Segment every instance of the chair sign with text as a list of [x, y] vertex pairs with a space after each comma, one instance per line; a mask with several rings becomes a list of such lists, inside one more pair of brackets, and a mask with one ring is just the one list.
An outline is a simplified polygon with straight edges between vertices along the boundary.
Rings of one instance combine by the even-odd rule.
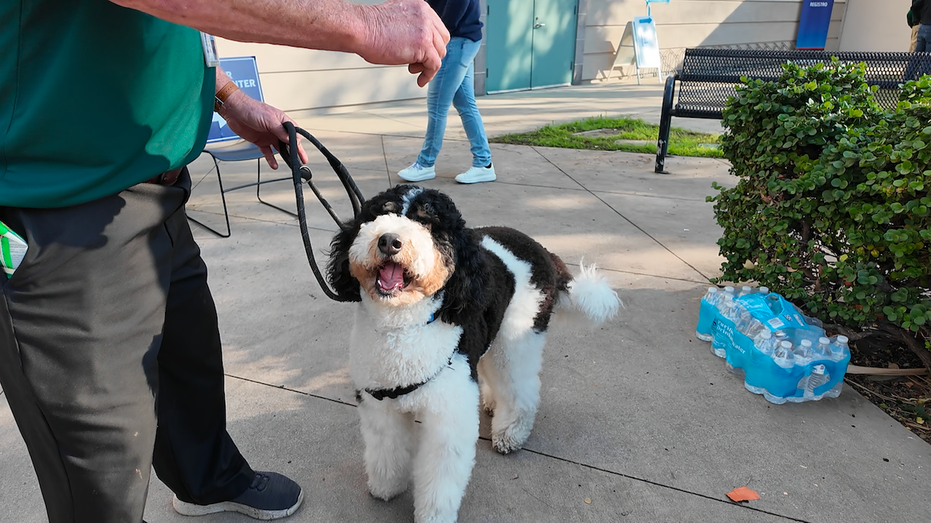
[[[245, 94], [259, 101], [264, 101], [255, 57], [236, 57], [234, 58], [220, 58], [220, 67]], [[207, 143], [214, 143], [240, 138], [226, 124], [225, 120], [218, 114], [214, 112]]]

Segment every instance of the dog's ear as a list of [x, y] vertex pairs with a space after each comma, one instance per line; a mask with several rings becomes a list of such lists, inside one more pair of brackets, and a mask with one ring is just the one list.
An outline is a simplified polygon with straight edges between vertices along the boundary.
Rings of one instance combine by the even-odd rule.
[[443, 302], [438, 312], [441, 319], [447, 323], [462, 324], [468, 315], [478, 313], [484, 309], [484, 295], [485, 279], [484, 272], [485, 260], [483, 251], [479, 247], [477, 236], [472, 229], [463, 228], [450, 237], [450, 243], [453, 249], [454, 265], [454, 270], [443, 290]]
[[359, 223], [355, 220], [347, 224], [347, 227], [336, 234], [330, 244], [329, 257], [327, 268], [327, 280], [343, 301], [350, 301], [357, 302], [361, 301], [360, 284], [350, 273], [349, 250], [360, 229]]

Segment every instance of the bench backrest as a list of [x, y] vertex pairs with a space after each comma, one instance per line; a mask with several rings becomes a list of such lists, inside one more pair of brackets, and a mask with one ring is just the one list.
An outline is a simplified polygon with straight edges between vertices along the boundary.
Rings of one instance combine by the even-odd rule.
[[866, 63], [866, 83], [879, 86], [874, 98], [883, 108], [894, 108], [898, 99], [899, 84], [923, 74], [931, 73], [931, 53], [879, 52], [840, 52], [809, 50], [746, 50], [693, 48], [686, 50], [682, 67], [676, 74], [679, 87], [675, 110], [676, 116], [719, 117], [728, 97], [736, 95], [735, 86], [743, 75], [752, 79], [775, 80], [783, 73], [782, 63], [793, 62], [803, 65], [830, 62], [833, 56], [843, 63]]

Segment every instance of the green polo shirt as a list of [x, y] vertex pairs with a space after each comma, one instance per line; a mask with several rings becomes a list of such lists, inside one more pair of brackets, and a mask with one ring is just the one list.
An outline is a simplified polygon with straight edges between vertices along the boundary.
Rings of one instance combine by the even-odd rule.
[[199, 32], [102, 0], [0, 0], [0, 206], [49, 208], [75, 205], [116, 193], [160, 173], [187, 164], [202, 152], [210, 125], [215, 82], [214, 69], [205, 66]]

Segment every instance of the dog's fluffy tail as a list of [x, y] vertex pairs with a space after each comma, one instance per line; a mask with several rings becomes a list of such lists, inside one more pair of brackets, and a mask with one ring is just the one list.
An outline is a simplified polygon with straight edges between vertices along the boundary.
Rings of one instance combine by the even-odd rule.
[[567, 284], [568, 293], [561, 293], [559, 300], [556, 305], [556, 315], [562, 324], [565, 320], [573, 324], [578, 320], [586, 319], [594, 324], [600, 324], [616, 315], [619, 308], [624, 305], [617, 294], [608, 284], [606, 280], [596, 269], [594, 263], [586, 267], [584, 260], [580, 263], [581, 273]]

